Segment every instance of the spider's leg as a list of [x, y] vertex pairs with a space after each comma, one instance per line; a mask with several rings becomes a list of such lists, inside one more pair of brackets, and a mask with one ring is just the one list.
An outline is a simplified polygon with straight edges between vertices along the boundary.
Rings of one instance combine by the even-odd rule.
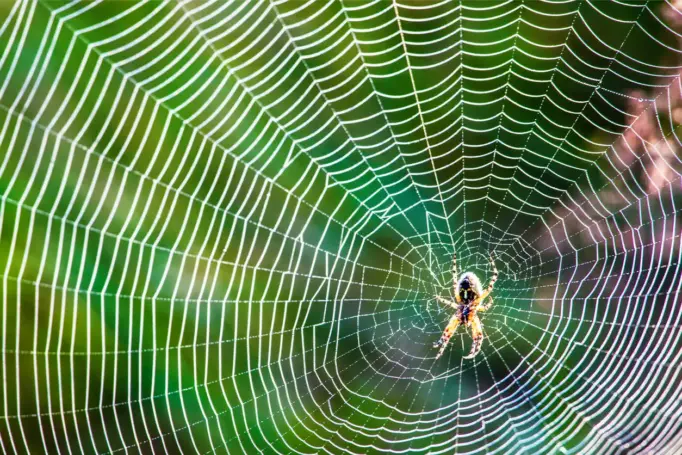
[[469, 354], [463, 358], [467, 359], [472, 359], [480, 352], [483, 339], [482, 325], [477, 315], [474, 315], [471, 321], [471, 328], [472, 332], [473, 344]]
[[441, 347], [436, 357], [437, 360], [443, 353], [459, 324], [459, 318], [456, 312], [451, 318], [442, 335], [438, 341], [434, 344], [434, 348]]
[[458, 305], [450, 300], [442, 297], [438, 295], [436, 295], [435, 298], [438, 302], [444, 305], [449, 306], [455, 309], [459, 308], [458, 307]]
[[484, 312], [488, 310], [492, 307], [493, 303], [493, 300], [491, 296], [488, 296], [488, 302], [486, 303], [481, 303], [476, 306], [478, 312]]

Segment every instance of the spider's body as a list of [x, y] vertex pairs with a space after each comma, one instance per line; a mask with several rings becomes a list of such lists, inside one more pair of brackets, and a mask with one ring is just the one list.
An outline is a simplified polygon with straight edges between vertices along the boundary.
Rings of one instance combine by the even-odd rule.
[[[442, 355], [456, 329], [460, 325], [471, 328], [474, 343], [470, 353], [464, 358], [472, 358], [476, 356], [481, 348], [483, 338], [482, 325], [477, 313], [487, 311], [492, 305], [490, 294], [497, 279], [498, 273], [494, 261], [491, 256], [491, 262], [493, 270], [493, 276], [487, 289], [483, 290], [481, 282], [473, 272], [465, 272], [457, 281], [458, 271], [457, 273], [456, 255], [453, 255], [452, 269], [453, 289], [455, 296], [455, 302], [437, 295], [436, 300], [441, 303], [449, 306], [456, 310], [438, 341], [433, 345], [440, 348], [436, 358]], [[489, 298], [488, 302], [484, 304], [485, 298]]]
[[479, 296], [483, 293], [482, 287], [479, 279], [473, 272], [466, 272], [460, 278], [455, 287], [455, 295], [458, 296], [461, 303], [467, 305], [474, 301]]

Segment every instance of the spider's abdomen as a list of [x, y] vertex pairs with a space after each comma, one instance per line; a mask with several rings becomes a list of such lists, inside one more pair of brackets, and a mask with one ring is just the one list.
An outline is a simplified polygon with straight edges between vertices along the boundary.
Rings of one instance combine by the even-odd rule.
[[475, 300], [482, 292], [480, 281], [474, 273], [470, 272], [466, 272], [461, 277], [458, 283], [457, 283], [455, 291], [463, 304], [469, 304]]
[[478, 294], [475, 293], [471, 291], [467, 291], [469, 292], [464, 292], [460, 293], [460, 295], [461, 303], [465, 305], [469, 305], [473, 302], [478, 298]]

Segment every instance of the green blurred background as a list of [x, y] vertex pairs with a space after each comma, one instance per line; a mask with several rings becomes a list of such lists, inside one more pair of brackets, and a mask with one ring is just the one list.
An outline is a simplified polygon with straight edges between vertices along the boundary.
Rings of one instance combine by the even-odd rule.
[[[328, 2], [0, 2], [0, 217], [0, 266], [2, 270], [2, 450], [7, 452], [376, 453], [387, 451], [426, 453], [591, 453], [659, 447], [635, 430], [639, 421], [662, 426], [650, 403], [623, 411], [623, 392], [604, 392], [601, 385], [620, 385], [618, 373], [643, 369], [637, 359], [679, 352], [677, 336], [655, 347], [621, 341], [658, 339], [659, 333], [677, 334], [678, 234], [667, 223], [677, 218], [680, 161], [676, 142], [664, 160], [650, 146], [673, 136], [679, 83], [677, 23], [670, 4], [653, 2], [365, 2], [344, 0]], [[471, 339], [462, 329], [438, 362], [431, 347], [451, 315], [431, 298], [450, 291], [449, 262], [455, 250], [462, 267], [489, 279], [488, 252], [495, 252], [500, 273], [493, 310], [482, 318], [487, 333], [481, 356], [466, 361]], [[625, 311], [634, 289], [647, 289], [651, 299], [667, 296], [662, 312], [637, 313], [641, 327]], [[649, 394], [662, 407], [680, 380], [653, 368], [641, 381], [667, 381], [672, 389]]]

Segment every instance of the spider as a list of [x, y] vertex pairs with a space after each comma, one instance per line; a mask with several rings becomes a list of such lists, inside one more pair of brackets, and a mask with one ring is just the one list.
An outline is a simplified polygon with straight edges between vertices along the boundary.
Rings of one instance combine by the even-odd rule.
[[[437, 301], [456, 310], [454, 314], [449, 321], [440, 339], [434, 344], [434, 348], [440, 347], [436, 360], [442, 355], [457, 327], [461, 324], [471, 328], [473, 343], [470, 353], [464, 359], [472, 359], [480, 352], [483, 339], [482, 325], [477, 313], [487, 311], [493, 304], [490, 294], [498, 277], [498, 272], [491, 254], [490, 259], [493, 271], [493, 276], [487, 288], [484, 292], [479, 278], [473, 272], [464, 272], [457, 281], [458, 273], [455, 253], [453, 257], [451, 269], [455, 302], [438, 295], [434, 296]], [[483, 303], [486, 299], [490, 299], [487, 303]]]

